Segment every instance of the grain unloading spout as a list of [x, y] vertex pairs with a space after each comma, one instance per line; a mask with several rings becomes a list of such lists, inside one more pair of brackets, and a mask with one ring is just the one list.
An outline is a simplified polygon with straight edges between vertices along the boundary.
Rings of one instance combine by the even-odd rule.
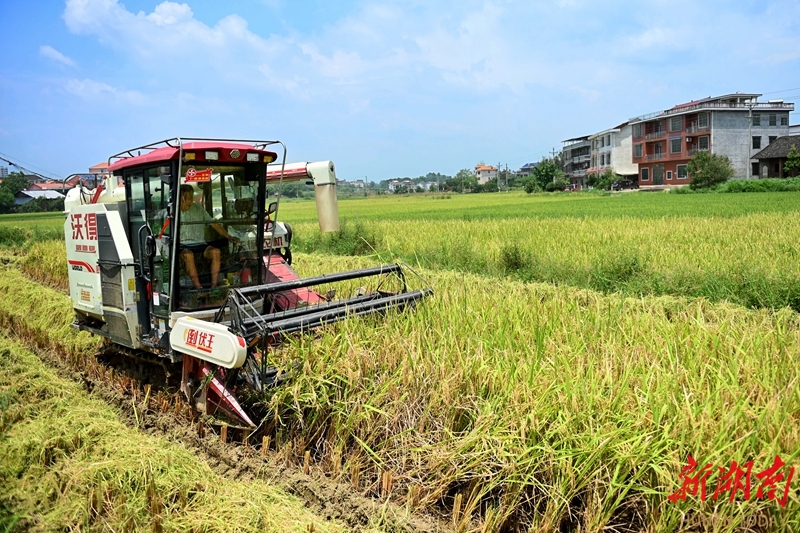
[[268, 165], [267, 178], [269, 182], [277, 182], [282, 177], [283, 181], [297, 181], [303, 179], [310, 179], [314, 186], [316, 204], [319, 227], [322, 232], [334, 232], [340, 230], [339, 221], [337, 195], [337, 181], [334, 163], [330, 161], [321, 161], [317, 162], [302, 162], [283, 165]]

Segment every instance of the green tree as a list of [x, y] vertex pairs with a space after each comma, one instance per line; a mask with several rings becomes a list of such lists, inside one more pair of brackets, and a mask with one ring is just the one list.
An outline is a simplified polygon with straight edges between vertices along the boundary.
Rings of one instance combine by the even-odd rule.
[[30, 186], [28, 180], [22, 172], [10, 172], [0, 186], [10, 192], [12, 196]]
[[707, 188], [725, 182], [733, 177], [735, 172], [728, 157], [710, 153], [706, 151], [702, 151], [697, 153], [689, 162], [687, 166], [688, 173], [692, 178], [690, 185], [691, 189]]
[[586, 182], [588, 186], [599, 189], [606, 190], [610, 190], [614, 181], [620, 178], [611, 168], [607, 168], [603, 173], [596, 173], [592, 174], [588, 177]]
[[570, 181], [565, 177], [561, 176], [552, 181], [547, 183], [545, 187], [545, 191], [552, 192], [565, 190], [570, 184]]
[[454, 178], [457, 184], [457, 192], [463, 192], [467, 190], [472, 190], [478, 187], [478, 179], [476, 175], [471, 171], [467, 169], [460, 169]]
[[0, 213], [8, 213], [12, 211], [15, 204], [15, 197], [7, 188], [0, 186]]
[[787, 176], [792, 176], [796, 174], [800, 171], [800, 156], [795, 145], [792, 145], [790, 151], [787, 156], [787, 160], [784, 166], [784, 170]]
[[531, 193], [535, 190], [544, 190], [548, 184], [554, 182], [557, 178], [562, 177], [563, 173], [553, 160], [545, 158], [534, 168], [525, 187], [526, 192]]
[[496, 177], [488, 180], [485, 184], [476, 186], [477, 192], [499, 192], [498, 183], [498, 178]]

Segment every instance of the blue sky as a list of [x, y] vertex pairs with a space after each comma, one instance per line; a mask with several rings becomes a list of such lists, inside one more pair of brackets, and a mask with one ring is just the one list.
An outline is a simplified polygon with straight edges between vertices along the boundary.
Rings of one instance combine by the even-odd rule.
[[372, 181], [437, 172], [452, 175], [481, 161], [515, 168], [542, 158], [565, 139], [599, 132], [633, 117], [694, 99], [740, 91], [764, 93], [763, 100], [781, 98], [798, 104], [790, 123], [800, 123], [800, 1], [681, 0], [636, 2], [567, 0], [547, 1], [426, 1], [406, 0], [326, 2], [296, 0], [158, 1], [83, 0], [51, 1], [0, 0], [0, 154], [33, 170], [60, 177], [81, 171], [123, 150], [175, 136], [280, 139], [287, 144], [289, 161], [333, 159], [340, 179], [367, 178]]

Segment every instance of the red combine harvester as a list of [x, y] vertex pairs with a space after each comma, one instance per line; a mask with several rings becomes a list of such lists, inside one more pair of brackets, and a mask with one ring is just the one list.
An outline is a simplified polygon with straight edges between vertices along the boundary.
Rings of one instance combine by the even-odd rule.
[[[65, 231], [71, 297], [76, 316], [74, 327], [102, 336], [126, 354], [181, 367], [181, 389], [200, 412], [222, 412], [234, 421], [255, 425], [232, 392], [245, 386], [258, 393], [280, 381], [281, 373], [267, 362], [269, 349], [286, 335], [306, 331], [347, 318], [409, 307], [433, 292], [428, 288], [409, 290], [403, 266], [393, 264], [302, 279], [292, 268], [291, 227], [276, 220], [278, 201], [267, 203], [271, 186], [278, 188], [285, 181], [306, 180], [314, 185], [319, 225], [322, 232], [339, 231], [335, 170], [332, 162], [285, 164], [286, 151], [282, 142], [175, 138], [125, 151], [109, 158], [109, 175], [93, 190], [82, 185], [69, 191], [65, 204]], [[283, 151], [281, 163], [276, 163], [276, 147]]]

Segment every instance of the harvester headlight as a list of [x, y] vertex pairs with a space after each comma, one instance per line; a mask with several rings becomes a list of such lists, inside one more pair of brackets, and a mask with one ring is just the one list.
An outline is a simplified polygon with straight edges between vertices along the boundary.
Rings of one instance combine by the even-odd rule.
[[265, 155], [264, 158], [264, 163], [269, 163], [273, 162], [274, 158], [270, 155]]
[[217, 151], [205, 151], [205, 159], [215, 161], [219, 159], [219, 152]]
[[190, 152], [184, 154], [184, 160], [195, 160], [196, 156], [196, 154], [192, 152]]
[[257, 153], [247, 153], [246, 156], [246, 161], [249, 162], [258, 162], [259, 158], [259, 154]]

